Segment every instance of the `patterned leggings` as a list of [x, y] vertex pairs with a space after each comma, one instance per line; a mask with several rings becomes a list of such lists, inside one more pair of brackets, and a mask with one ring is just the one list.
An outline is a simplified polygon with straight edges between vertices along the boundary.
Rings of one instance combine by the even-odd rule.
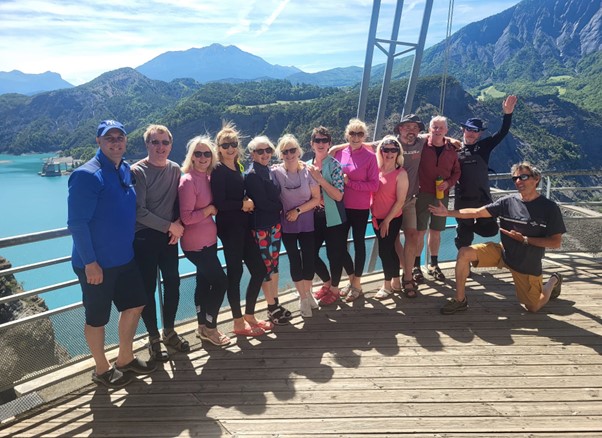
[[270, 281], [271, 277], [271, 273], [278, 273], [279, 258], [279, 254], [281, 247], [281, 241], [282, 235], [280, 222], [271, 228], [265, 229], [252, 230], [252, 233], [259, 247], [261, 255], [267, 270], [267, 273], [264, 281]]

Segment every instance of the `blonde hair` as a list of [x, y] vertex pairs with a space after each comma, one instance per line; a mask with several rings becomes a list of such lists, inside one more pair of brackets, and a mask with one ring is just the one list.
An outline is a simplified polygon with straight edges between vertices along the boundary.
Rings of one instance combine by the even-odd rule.
[[197, 136], [188, 141], [186, 148], [187, 152], [184, 160], [182, 164], [182, 170], [185, 174], [191, 172], [194, 166], [193, 160], [193, 156], [195, 151], [197, 147], [201, 145], [205, 145], [211, 151], [212, 155], [211, 159], [211, 163], [207, 170], [207, 174], [211, 173], [215, 166], [218, 160], [217, 152], [215, 144], [212, 142], [209, 136]]
[[358, 118], [353, 118], [349, 120], [348, 124], [345, 129], [344, 135], [346, 139], [349, 139], [349, 132], [361, 130], [364, 134], [364, 139], [367, 139], [368, 135], [368, 128], [365, 122], [364, 122]]
[[283, 157], [282, 150], [288, 145], [294, 145], [297, 150], [299, 154], [298, 166], [301, 170], [304, 166], [301, 160], [301, 156], [303, 155], [303, 151], [298, 141], [294, 135], [290, 134], [285, 134], [279, 138], [276, 150], [277, 157], [282, 161]]
[[154, 132], [161, 133], [165, 133], [169, 136], [170, 142], [173, 142], [173, 137], [171, 133], [167, 127], [163, 125], [154, 124], [150, 124], [147, 128], [143, 135], [144, 142], [147, 143], [150, 141], [150, 137]]
[[224, 121], [222, 125], [222, 129], [218, 132], [216, 136], [215, 143], [217, 147], [217, 152], [218, 158], [220, 162], [223, 160], [221, 150], [221, 144], [230, 142], [234, 142], [238, 143], [237, 151], [237, 155], [235, 159], [235, 162], [241, 171], [241, 173], [244, 169], [240, 161], [244, 151], [243, 150], [240, 143], [240, 138], [241, 134], [236, 128], [235, 124], [230, 121], [226, 122]]
[[385, 146], [392, 143], [396, 145], [399, 149], [395, 162], [396, 162], [396, 167], [399, 167], [403, 166], [404, 158], [402, 145], [396, 137], [392, 135], [387, 135], [380, 141], [377, 147], [376, 152], [377, 163], [380, 169], [384, 163], [384, 161], [382, 156], [381, 149]]

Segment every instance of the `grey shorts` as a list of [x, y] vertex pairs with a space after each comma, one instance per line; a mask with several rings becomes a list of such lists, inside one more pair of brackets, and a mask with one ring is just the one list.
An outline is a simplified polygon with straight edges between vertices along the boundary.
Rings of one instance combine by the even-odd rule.
[[403, 206], [402, 211], [402, 230], [417, 229], [417, 224], [416, 203], [417, 197], [413, 197], [408, 199]]
[[424, 193], [420, 192], [417, 197], [416, 207], [417, 215], [417, 230], [421, 231], [425, 231], [429, 225], [430, 220], [430, 229], [437, 231], [441, 231], [445, 230], [446, 222], [446, 217], [432, 215], [428, 209], [428, 205], [437, 205], [440, 200], [447, 209], [449, 198], [448, 194], [441, 200], [436, 199], [436, 194]]

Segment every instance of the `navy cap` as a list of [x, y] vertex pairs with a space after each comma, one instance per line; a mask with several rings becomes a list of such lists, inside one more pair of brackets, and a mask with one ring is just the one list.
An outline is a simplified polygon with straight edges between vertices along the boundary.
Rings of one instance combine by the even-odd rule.
[[459, 125], [463, 128], [469, 130], [478, 132], [486, 130], [481, 119], [477, 118], [470, 118], [464, 123]]
[[109, 130], [113, 129], [117, 129], [121, 131], [124, 135], [128, 135], [127, 134], [124, 127], [120, 122], [113, 120], [103, 120], [99, 125], [97, 129], [97, 137], [101, 137], [105, 135]]

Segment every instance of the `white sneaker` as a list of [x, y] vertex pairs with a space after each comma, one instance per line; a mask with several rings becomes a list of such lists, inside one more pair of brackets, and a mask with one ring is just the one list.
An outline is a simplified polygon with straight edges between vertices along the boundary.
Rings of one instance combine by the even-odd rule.
[[309, 297], [305, 297], [307, 298], [300, 298], [299, 302], [300, 312], [301, 316], [305, 318], [310, 317], [312, 317], [312, 308], [310, 302]]
[[309, 294], [308, 300], [309, 300], [310, 305], [311, 309], [317, 309], [319, 308], [319, 304], [313, 294]]

